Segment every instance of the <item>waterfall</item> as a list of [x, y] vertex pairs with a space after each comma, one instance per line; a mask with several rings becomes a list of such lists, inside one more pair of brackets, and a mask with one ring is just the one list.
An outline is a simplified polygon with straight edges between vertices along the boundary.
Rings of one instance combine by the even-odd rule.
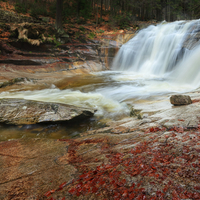
[[134, 38], [133, 38], [121, 47], [114, 60], [112, 66], [112, 71], [128, 71], [136, 73], [140, 73], [147, 76], [153, 75], [163, 77], [168, 77], [176, 83], [182, 83], [193, 84], [197, 87], [200, 86], [200, 48], [198, 48], [200, 36], [200, 20], [194, 20], [192, 21], [178, 21], [170, 23], [163, 22], [157, 26], [152, 25], [138, 32]]
[[91, 80], [85, 85], [85, 77], [79, 77], [83, 83], [77, 86], [72, 81], [76, 82], [77, 78], [71, 78], [69, 83], [66, 77], [65, 82], [69, 84], [75, 85], [73, 88], [60, 89], [55, 86], [41, 90], [27, 91], [21, 91], [20, 88], [0, 93], [0, 98], [21, 98], [42, 101], [64, 103], [84, 107], [90, 107], [98, 110], [94, 115], [100, 118], [105, 117], [113, 118], [120, 116], [129, 115], [129, 108], [128, 104], [136, 106], [137, 109], [145, 109], [149, 112], [153, 112], [171, 106], [168, 100], [169, 95], [176, 93], [184, 93], [196, 90], [200, 85], [200, 20], [195, 20], [191, 21], [178, 21], [170, 23], [164, 22], [155, 26], [152, 25], [138, 32], [135, 37], [121, 47], [115, 58], [112, 66], [112, 70], [93, 73], [86, 78]]

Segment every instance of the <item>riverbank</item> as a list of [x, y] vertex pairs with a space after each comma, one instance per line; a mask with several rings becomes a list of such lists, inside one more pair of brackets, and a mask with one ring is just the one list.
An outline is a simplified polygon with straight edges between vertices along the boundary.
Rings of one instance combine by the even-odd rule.
[[[157, 114], [140, 120], [135, 117], [108, 123], [106, 127], [98, 130], [82, 133], [82, 137], [75, 139], [62, 140], [36, 139], [23, 139], [4, 142], [0, 143], [1, 155], [0, 153], [1, 165], [1, 183], [0, 198], [5, 199], [87, 199], [127, 199], [200, 199], [199, 186], [199, 131], [199, 121], [194, 127], [182, 125], [187, 122], [185, 121], [199, 115], [193, 112], [199, 113], [200, 106], [198, 102], [190, 105], [172, 108], [165, 111], [160, 118], [162, 121], [166, 113], [171, 113], [174, 123], [171, 127], [162, 126], [159, 121]], [[174, 117], [174, 113], [180, 113], [186, 113], [184, 120], [182, 114]]]

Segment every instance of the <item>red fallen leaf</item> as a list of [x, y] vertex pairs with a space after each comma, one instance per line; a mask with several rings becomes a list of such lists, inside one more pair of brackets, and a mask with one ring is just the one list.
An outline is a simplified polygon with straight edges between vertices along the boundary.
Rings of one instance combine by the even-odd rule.
[[187, 197], [188, 198], [192, 198], [193, 194], [190, 192], [185, 191], [184, 193]]
[[138, 189], [141, 185], [141, 183], [138, 183], [137, 185]]
[[83, 174], [78, 177], [80, 178], [84, 178], [88, 175], [87, 174]]
[[124, 179], [121, 181], [124, 185], [126, 183], [126, 179]]
[[128, 192], [129, 191], [125, 190], [122, 195], [123, 197], [127, 197], [128, 196]]
[[155, 174], [155, 177], [158, 178], [159, 178], [159, 174]]
[[181, 171], [181, 169], [179, 167], [176, 171], [176, 173], [182, 172]]
[[47, 197], [48, 197], [52, 194], [55, 193], [55, 190], [51, 190], [47, 192], [43, 195]]
[[76, 192], [76, 196], [80, 197], [79, 196], [82, 194], [80, 192]]
[[[174, 130], [175, 131], [179, 133], [183, 133], [184, 131], [183, 127], [175, 127], [173, 128]], [[174, 136], [176, 136], [175, 134]]]
[[184, 121], [186, 120], [181, 119], [178, 119], [178, 121]]
[[154, 132], [154, 128], [152, 126], [150, 129], [150, 132]]
[[55, 190], [51, 190], [52, 195], [54, 192], [55, 194]]
[[60, 186], [59, 184], [59, 189], [62, 189], [66, 186], [67, 182], [62, 183]]
[[113, 166], [108, 164], [104, 166], [106, 167], [104, 168], [108, 169], [113, 168]]
[[129, 194], [129, 199], [134, 199], [135, 195], [136, 194], [133, 193]]
[[163, 190], [165, 193], [167, 191], [169, 187], [166, 185], [165, 186]]
[[135, 183], [133, 183], [131, 187], [134, 188], [135, 187]]
[[196, 199], [200, 199], [200, 193], [196, 192], [193, 193], [193, 198]]
[[184, 199], [188, 199], [188, 197], [184, 194], [182, 193], [178, 195], [181, 197], [179, 198]]
[[115, 191], [114, 194], [114, 196], [112, 197], [117, 198], [121, 196], [121, 194]]
[[178, 194], [176, 190], [173, 190], [172, 194], [173, 198], [175, 198], [179, 199]]
[[78, 192], [82, 192], [82, 188], [83, 187], [77, 189]]
[[64, 197], [60, 200], [65, 200], [65, 197]]
[[192, 165], [194, 168], [198, 167], [198, 165], [194, 163], [192, 163]]
[[194, 189], [199, 190], [200, 190], [200, 186], [195, 186]]
[[75, 188], [71, 188], [68, 192], [71, 194], [74, 194], [76, 190]]
[[51, 195], [51, 191], [49, 191], [45, 193], [44, 196], [49, 197]]
[[160, 197], [158, 198], [164, 197], [164, 193], [160, 192], [162, 191], [157, 191], [156, 193], [157, 197]]
[[92, 189], [92, 193], [96, 193], [98, 190], [98, 188], [97, 187], [93, 187]]
[[200, 102], [200, 99], [196, 99], [192, 100], [192, 103], [195, 103]]

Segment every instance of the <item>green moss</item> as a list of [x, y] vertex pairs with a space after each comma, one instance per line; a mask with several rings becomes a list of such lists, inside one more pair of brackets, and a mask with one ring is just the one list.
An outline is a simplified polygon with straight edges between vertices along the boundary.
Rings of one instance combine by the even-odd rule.
[[92, 32], [90, 32], [88, 37], [91, 39], [94, 39], [96, 36], [96, 34]]

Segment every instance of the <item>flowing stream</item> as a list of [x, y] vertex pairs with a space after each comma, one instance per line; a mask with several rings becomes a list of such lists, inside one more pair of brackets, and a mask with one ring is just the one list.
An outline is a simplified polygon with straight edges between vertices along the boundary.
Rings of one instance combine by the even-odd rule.
[[[73, 83], [71, 87], [67, 86], [60, 89], [53, 85], [49, 89], [30, 91], [17, 91], [1, 92], [0, 98], [20, 98], [50, 102], [58, 102], [70, 104], [77, 106], [90, 107], [97, 109], [95, 116], [99, 121], [95, 120], [91, 120], [85, 124], [80, 125], [80, 129], [75, 126], [71, 131], [60, 125], [47, 125], [47, 134], [44, 130], [44, 127], [36, 127], [37, 131], [29, 131], [29, 136], [25, 136], [27, 127], [19, 127], [20, 137], [36, 137], [65, 138], [75, 136], [81, 132], [89, 130], [94, 126], [101, 126], [100, 121], [105, 118], [115, 120], [129, 115], [130, 111], [130, 105], [149, 113], [154, 112], [171, 107], [169, 100], [169, 96], [174, 93], [198, 92], [200, 84], [200, 46], [198, 40], [200, 37], [200, 20], [192, 21], [178, 21], [171, 23], [164, 22], [156, 26], [152, 25], [138, 32], [137, 35], [121, 47], [114, 60], [110, 71], [100, 72], [85, 76], [77, 74], [80, 84]], [[5, 127], [1, 127], [0, 141], [14, 137], [5, 137], [2, 133]], [[69, 78], [66, 77], [66, 84]], [[12, 126], [7, 129], [12, 129]]]

